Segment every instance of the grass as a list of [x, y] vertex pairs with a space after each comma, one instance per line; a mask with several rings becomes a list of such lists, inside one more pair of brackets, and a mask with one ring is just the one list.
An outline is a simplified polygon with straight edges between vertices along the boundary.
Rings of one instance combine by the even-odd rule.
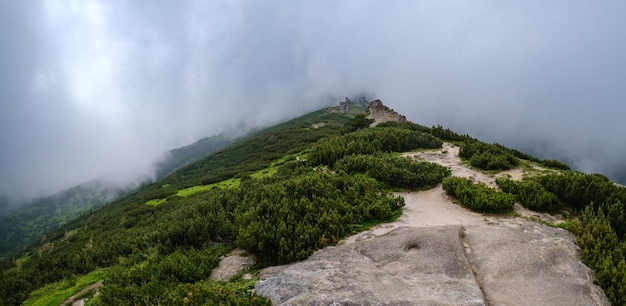
[[299, 158], [305, 161], [307, 156], [306, 149], [302, 151], [294, 154], [289, 154], [284, 156], [279, 159], [272, 162], [269, 167], [254, 172], [250, 174], [250, 177], [256, 179], [258, 178], [270, 176], [274, 174], [278, 171], [279, 166], [283, 165], [286, 162], [293, 159]]
[[263, 169], [257, 171], [250, 174], [250, 177], [255, 179], [263, 177], [270, 176], [274, 174], [278, 171], [278, 168], [276, 167], [271, 167]]
[[47, 305], [58, 305], [85, 287], [95, 283], [103, 279], [106, 274], [106, 269], [99, 269], [85, 275], [75, 278], [67, 279], [53, 283], [47, 285], [30, 293], [30, 297], [22, 305], [30, 306]]
[[160, 199], [153, 199], [146, 202], [146, 205], [155, 206], [166, 202], [166, 199], [164, 198]]
[[[200, 192], [210, 190], [214, 188], [226, 189], [239, 187], [241, 182], [239, 178], [231, 178], [226, 180], [211, 184], [194, 186], [180, 190], [179, 189], [175, 196], [183, 197], [187, 197]], [[250, 175], [253, 179], [274, 175], [278, 170], [279, 166], [297, 156], [303, 156], [305, 152], [298, 152], [300, 153], [286, 155], [271, 163], [270, 167], [259, 170], [252, 173]], [[166, 198], [159, 198], [150, 200], [145, 203], [146, 205], [155, 206], [166, 202]], [[171, 185], [166, 184], [161, 187], [165, 188]]]
[[211, 184], [198, 186], [194, 186], [184, 189], [177, 191], [176, 195], [180, 197], [187, 197], [194, 194], [202, 191], [206, 191], [215, 188], [226, 189], [231, 188], [235, 188], [239, 187], [240, 183], [240, 179], [236, 178], [231, 178], [226, 180]]
[[[178, 192], [174, 195], [185, 198], [197, 193], [210, 190], [214, 188], [226, 189], [231, 188], [235, 188], [239, 187], [241, 181], [237, 178], [230, 178], [230, 179], [211, 184], [205, 185], [194, 186], [187, 188], [176, 191]], [[155, 206], [166, 202], [167, 198], [159, 198], [150, 200], [145, 203], [147, 205]], [[273, 171], [276, 172], [276, 170]]]

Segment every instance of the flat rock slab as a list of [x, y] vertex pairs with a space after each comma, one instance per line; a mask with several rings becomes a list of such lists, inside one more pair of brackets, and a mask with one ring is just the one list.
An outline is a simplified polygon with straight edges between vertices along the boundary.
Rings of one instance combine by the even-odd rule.
[[427, 227], [400, 227], [385, 235], [348, 244], [325, 248], [312, 255], [309, 259], [293, 264], [268, 268], [261, 271], [256, 287], [257, 293], [268, 298], [276, 305], [569, 305], [610, 305], [601, 289], [593, 283], [593, 272], [579, 261], [579, 250], [571, 233], [518, 218], [509, 218], [466, 226], [450, 225]]
[[386, 235], [357, 243], [326, 248], [315, 253], [308, 260], [288, 265], [268, 268], [262, 271], [256, 286], [257, 293], [271, 299], [273, 304], [280, 305], [471, 305], [484, 305], [483, 296], [474, 276], [464, 250], [462, 239], [463, 230], [461, 226], [439, 226], [426, 228], [398, 228]]
[[575, 237], [566, 230], [549, 227], [522, 219], [507, 219], [490, 225], [470, 226], [466, 227], [466, 240], [470, 247], [469, 254], [483, 288], [488, 304], [496, 305], [610, 305], [601, 288], [593, 284], [593, 272], [579, 260], [579, 249], [575, 242]]

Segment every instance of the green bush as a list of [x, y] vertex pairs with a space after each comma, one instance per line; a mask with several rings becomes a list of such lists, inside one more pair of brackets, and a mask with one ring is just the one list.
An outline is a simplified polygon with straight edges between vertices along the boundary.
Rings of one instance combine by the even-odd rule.
[[255, 254], [259, 260], [265, 264], [280, 264], [306, 258], [314, 251], [326, 245], [334, 244], [340, 239], [353, 232], [353, 227], [374, 221], [385, 221], [395, 216], [404, 205], [404, 200], [400, 197], [394, 197], [387, 191], [379, 187], [377, 183], [362, 176], [351, 176], [344, 173], [332, 174], [321, 171], [310, 171], [299, 176], [273, 177], [257, 180], [252, 180], [242, 183], [243, 195], [242, 201], [235, 211], [235, 223], [238, 229], [236, 244], [241, 247]]
[[475, 183], [468, 179], [457, 177], [449, 177], [443, 180], [442, 187], [447, 193], [455, 197], [460, 201], [462, 205], [474, 211], [485, 213], [503, 213], [511, 210], [515, 202], [515, 197], [510, 194], [496, 191], [483, 183]]
[[458, 134], [450, 129], [444, 128], [440, 125], [428, 127], [411, 122], [405, 122], [401, 123], [392, 121], [388, 121], [382, 123], [377, 126], [378, 128], [387, 127], [401, 128], [430, 134], [438, 138], [443, 140], [454, 141], [461, 141], [470, 140], [474, 139], [467, 135], [462, 135]]
[[573, 230], [577, 237], [577, 241], [581, 248], [581, 257], [585, 263], [591, 267], [595, 272], [597, 281], [613, 305], [626, 305], [626, 241], [619, 239], [617, 234], [612, 227], [611, 223], [601, 208], [596, 212], [590, 204], [583, 212], [573, 228]]
[[380, 154], [376, 155], [353, 155], [347, 156], [337, 162], [334, 169], [351, 173], [356, 172], [365, 173], [379, 181], [383, 182], [392, 187], [399, 188], [417, 189], [420, 188], [424, 189], [432, 187], [440, 183], [443, 179], [452, 173], [449, 169], [440, 165], [428, 162], [419, 162], [407, 157], [397, 157], [390, 154]]
[[363, 113], [365, 114], [361, 114], [357, 115], [352, 119], [346, 122], [342, 128], [341, 131], [343, 134], [348, 133], [354, 132], [361, 129], [367, 128], [375, 121], [372, 119], [368, 119], [368, 114]]
[[466, 140], [461, 147], [459, 152], [459, 156], [469, 161], [470, 164], [474, 167], [485, 170], [506, 170], [511, 169], [519, 165], [519, 159], [514, 155], [514, 151], [497, 144], [488, 144], [473, 140]]
[[502, 191], [515, 195], [517, 201], [525, 207], [533, 210], [542, 212], [549, 211], [554, 211], [562, 207], [556, 195], [544, 189], [538, 182], [532, 181], [517, 181], [502, 177], [496, 179], [496, 182]]
[[113, 267], [103, 281], [105, 285], [100, 290], [100, 295], [94, 299], [92, 305], [228, 305], [270, 305], [269, 301], [250, 292], [254, 285], [255, 280], [245, 280], [239, 279], [225, 283], [213, 281], [205, 281], [211, 272], [218, 264], [221, 256], [225, 255], [230, 248], [225, 245], [217, 245], [201, 249], [179, 249], [170, 254], [164, 255], [156, 253], [148, 254], [146, 259], [136, 264], [124, 264]]
[[540, 184], [547, 190], [557, 195], [567, 206], [583, 209], [588, 205], [592, 203], [597, 207], [601, 204], [607, 202], [612, 195], [614, 195], [618, 187], [613, 184], [609, 179], [604, 176], [597, 174], [586, 174], [574, 172], [566, 172], [558, 174], [549, 174], [540, 177]]
[[546, 159], [541, 161], [541, 164], [547, 167], [563, 170], [570, 170], [570, 167], [566, 164], [556, 160], [550, 159]]
[[362, 129], [354, 132], [339, 136], [333, 136], [322, 139], [314, 145], [309, 154], [308, 161], [311, 165], [319, 165], [317, 164], [331, 165], [346, 156], [354, 154], [370, 154], [382, 152], [399, 152], [408, 151], [420, 148], [440, 148], [442, 144], [441, 140], [429, 134], [398, 127], [378, 127]]

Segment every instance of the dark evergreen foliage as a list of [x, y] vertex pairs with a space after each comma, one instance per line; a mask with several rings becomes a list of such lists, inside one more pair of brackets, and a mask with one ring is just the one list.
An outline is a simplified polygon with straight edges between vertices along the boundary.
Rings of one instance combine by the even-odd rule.
[[336, 169], [350, 173], [355, 172], [364, 173], [394, 188], [420, 189], [425, 189], [433, 187], [440, 183], [443, 179], [452, 173], [448, 168], [429, 162], [419, 162], [406, 157], [399, 157], [388, 154], [377, 154], [375, 155], [353, 155], [347, 156], [337, 162], [335, 166]]
[[570, 167], [566, 164], [556, 160], [550, 159], [546, 159], [541, 161], [541, 164], [547, 167], [556, 169], [565, 170], [570, 170]]
[[365, 114], [361, 114], [355, 115], [355, 117], [354, 118], [346, 122], [341, 130], [342, 134], [350, 133], [362, 129], [369, 127], [372, 122], [373, 124], [374, 120], [372, 119], [368, 119], [368, 114], [364, 113]]
[[510, 194], [497, 191], [489, 187], [483, 183], [475, 183], [469, 179], [457, 177], [449, 177], [443, 180], [442, 187], [447, 193], [457, 198], [462, 205], [474, 211], [486, 213], [503, 213], [511, 210], [515, 202], [515, 197]]
[[306, 258], [314, 251], [326, 245], [333, 244], [364, 223], [387, 220], [398, 213], [404, 202], [402, 198], [394, 197], [387, 191], [379, 187], [377, 183], [362, 176], [352, 176], [345, 174], [335, 174], [309, 169], [306, 173], [298, 175], [275, 176], [259, 180], [250, 180], [241, 185], [242, 195], [241, 203], [235, 211], [235, 222], [238, 229], [236, 244], [255, 254], [266, 264], [278, 264]]
[[517, 201], [526, 208], [542, 212], [553, 212], [562, 207], [556, 195], [544, 189], [540, 183], [531, 180], [519, 181], [509, 179], [507, 178], [501, 177], [496, 179], [496, 182], [502, 191], [515, 195]]
[[402, 128], [425, 133], [428, 133], [440, 139], [450, 141], [457, 141], [474, 140], [468, 135], [462, 135], [458, 134], [450, 129], [444, 128], [440, 125], [434, 126], [429, 128], [425, 126], [410, 122], [399, 123], [392, 121], [387, 121], [389, 122], [384, 122], [378, 125], [379, 128], [385, 127], [389, 127]]
[[354, 154], [371, 154], [381, 152], [399, 152], [412, 150], [420, 148], [440, 148], [443, 142], [430, 134], [425, 133], [404, 128], [392, 127], [377, 127], [375, 128], [363, 129], [343, 135], [324, 138], [314, 145], [309, 154], [309, 162], [313, 165], [323, 164], [326, 165], [333, 165], [336, 161], [341, 159], [346, 156]]
[[581, 256], [584, 262], [592, 268], [595, 272], [597, 282], [603, 289], [605, 293], [613, 305], [626, 305], [626, 242], [623, 237], [620, 239], [612, 226], [603, 209], [596, 211], [590, 204], [581, 215], [573, 228], [573, 230], [577, 237], [577, 241], [581, 248]]
[[506, 170], [514, 168], [519, 164], [519, 160], [512, 151], [498, 144], [488, 144], [473, 140], [466, 140], [461, 147], [459, 154], [460, 157], [466, 159], [474, 167], [485, 170]]

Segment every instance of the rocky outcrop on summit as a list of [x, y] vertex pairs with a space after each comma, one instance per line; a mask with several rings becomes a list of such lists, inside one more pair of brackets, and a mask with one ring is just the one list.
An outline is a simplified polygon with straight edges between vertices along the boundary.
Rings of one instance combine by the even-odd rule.
[[351, 102], [349, 98], [347, 97], [346, 96], [345, 101], [340, 101], [340, 109], [341, 113], [346, 113], [350, 112], [350, 104]]
[[382, 101], [378, 100], [371, 101], [366, 111], [369, 113], [368, 119], [374, 119], [374, 122], [369, 126], [375, 126], [383, 122], [391, 121], [398, 122], [402, 123], [407, 121], [405, 116], [401, 115], [383, 104]]

